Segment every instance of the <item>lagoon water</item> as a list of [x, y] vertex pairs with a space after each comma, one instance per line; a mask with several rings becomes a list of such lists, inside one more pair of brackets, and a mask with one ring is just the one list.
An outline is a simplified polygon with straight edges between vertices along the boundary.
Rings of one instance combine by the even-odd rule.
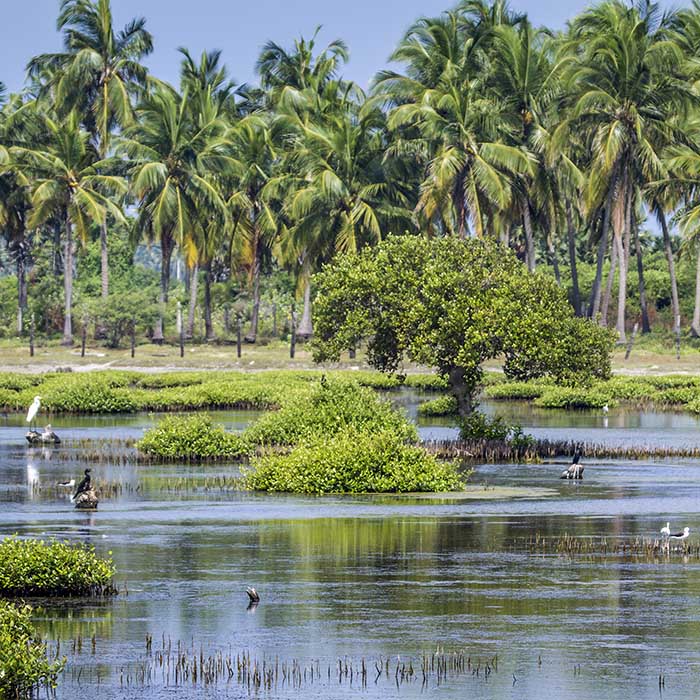
[[[582, 484], [557, 479], [565, 460], [537, 465], [484, 465], [476, 468], [469, 497], [305, 497], [241, 493], [216, 488], [213, 477], [233, 473], [227, 466], [94, 464], [93, 475], [98, 481], [124, 482], [122, 494], [102, 501], [97, 513], [76, 513], [54, 482], [80, 475], [85, 466], [70, 446], [45, 452], [24, 447], [22, 419], [11, 416], [0, 423], [0, 532], [93, 543], [101, 553], [112, 552], [120, 584], [129, 591], [108, 602], [37, 604], [36, 622], [45, 638], [58, 641], [69, 662], [57, 690], [58, 698], [280, 698], [586, 698], [697, 698], [700, 694], [700, 559], [622, 557], [617, 555], [568, 557], [529, 551], [531, 536], [624, 539], [655, 536], [666, 520], [700, 538], [700, 461], [587, 461]], [[679, 414], [612, 411], [606, 420], [596, 412], [554, 412], [501, 403], [484, 407], [518, 421], [535, 436], [640, 445], [700, 445], [700, 420]], [[146, 635], [153, 635], [153, 653], [170, 644], [204, 656], [248, 654], [269, 664], [297, 661], [322, 672], [297, 687], [282, 683], [256, 692], [234, 678], [207, 686], [166, 677], [146, 651]], [[137, 437], [155, 418], [142, 416], [54, 419], [54, 429], [65, 439]], [[469, 657], [473, 670], [421, 681], [420, 657], [439, 650]], [[366, 685], [337, 676], [338, 659], [358, 668], [363, 658], [371, 671]], [[424, 438], [441, 438], [455, 431], [448, 421], [419, 421]], [[216, 413], [217, 420], [236, 430], [255, 418], [253, 412]], [[254, 609], [247, 609], [246, 585], [258, 589], [263, 601]], [[414, 665], [418, 675], [402, 680], [394, 675], [397, 664]], [[417, 396], [408, 392], [399, 399], [414, 416]], [[374, 664], [388, 660], [391, 669], [375, 680]], [[487, 677], [484, 670], [496, 655], [499, 663]], [[199, 488], [173, 488], [186, 482]]]

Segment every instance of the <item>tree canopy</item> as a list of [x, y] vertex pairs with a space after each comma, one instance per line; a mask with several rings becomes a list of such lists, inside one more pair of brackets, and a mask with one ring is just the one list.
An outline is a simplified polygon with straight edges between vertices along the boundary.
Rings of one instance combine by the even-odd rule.
[[562, 381], [585, 381], [593, 377], [604, 378], [610, 374], [611, 333], [590, 322], [576, 317], [564, 294], [552, 279], [542, 274], [529, 275], [512, 253], [493, 241], [452, 237], [433, 240], [391, 236], [370, 251], [340, 257], [316, 277], [315, 360], [337, 360], [342, 352], [366, 339], [369, 364], [388, 373], [400, 371], [403, 362], [410, 361], [431, 366], [447, 378], [463, 417], [472, 412], [485, 361], [503, 356], [506, 375], [523, 380], [548, 375]]

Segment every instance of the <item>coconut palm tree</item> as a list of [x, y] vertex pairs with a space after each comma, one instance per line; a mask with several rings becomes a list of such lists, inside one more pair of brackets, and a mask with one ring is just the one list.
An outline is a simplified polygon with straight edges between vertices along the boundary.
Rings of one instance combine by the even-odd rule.
[[628, 261], [631, 242], [631, 217], [637, 190], [646, 183], [663, 178], [662, 151], [668, 144], [684, 140], [675, 115], [684, 113], [693, 101], [690, 85], [684, 80], [679, 67], [683, 61], [683, 54], [677, 43], [669, 39], [672, 15], [660, 15], [656, 6], [648, 3], [633, 8], [616, 0], [607, 0], [581, 14], [572, 25], [570, 74], [568, 84], [572, 86], [570, 111], [558, 129], [558, 140], [565, 141], [574, 133], [582, 136], [591, 153], [587, 192], [589, 212], [602, 205], [611, 224], [618, 253], [619, 281], [617, 331], [621, 341], [625, 339], [625, 315]]
[[217, 185], [217, 174], [230, 166], [229, 150], [225, 135], [227, 124], [215, 109], [195, 121], [188, 107], [188, 94], [181, 95], [166, 83], [156, 82], [137, 108], [139, 120], [125, 131], [118, 150], [130, 159], [131, 188], [138, 199], [137, 230], [160, 245], [161, 263], [160, 316], [153, 335], [153, 342], [163, 343], [164, 310], [168, 300], [171, 256], [176, 246], [180, 247], [190, 265], [197, 259], [197, 243], [206, 227], [215, 224], [225, 226], [228, 219], [226, 204]]
[[119, 221], [125, 221], [120, 208], [114, 201], [126, 192], [126, 183], [122, 178], [102, 173], [110, 169], [107, 161], [100, 161], [96, 150], [91, 142], [89, 133], [81, 128], [79, 115], [75, 110], [63, 119], [37, 110], [36, 114], [47, 141], [38, 148], [23, 146], [11, 146], [10, 153], [18, 169], [31, 185], [31, 210], [27, 226], [33, 228], [50, 220], [59, 220], [64, 228], [64, 321], [63, 344], [72, 345], [72, 314], [74, 234], [83, 242], [88, 238], [91, 227], [102, 225], [108, 214]]
[[291, 223], [282, 244], [286, 260], [299, 260], [304, 288], [304, 311], [299, 328], [299, 335], [311, 336], [310, 273], [321, 263], [329, 260], [337, 252], [355, 252], [364, 246], [378, 243], [388, 232], [401, 233], [412, 227], [410, 195], [392, 170], [392, 161], [384, 158], [387, 146], [385, 114], [371, 102], [358, 103], [349, 99], [346, 104], [338, 109], [335, 119], [324, 118], [323, 123], [305, 125], [300, 129], [287, 169], [300, 174], [291, 188], [288, 212]]
[[[132, 19], [118, 32], [114, 26], [110, 0], [62, 0], [56, 28], [64, 33], [64, 52], [43, 54], [32, 59], [28, 65], [29, 77], [36, 77], [48, 70], [52, 77], [48, 84], [52, 89], [58, 112], [78, 111], [85, 126], [93, 135], [99, 158], [104, 159], [108, 156], [112, 133], [115, 127], [124, 128], [133, 122], [132, 97], [145, 82], [147, 71], [140, 61], [151, 52], [153, 47], [152, 36], [145, 28], [145, 18]], [[107, 221], [100, 228], [101, 264], [101, 292], [104, 299], [109, 294], [109, 276], [107, 234]]]

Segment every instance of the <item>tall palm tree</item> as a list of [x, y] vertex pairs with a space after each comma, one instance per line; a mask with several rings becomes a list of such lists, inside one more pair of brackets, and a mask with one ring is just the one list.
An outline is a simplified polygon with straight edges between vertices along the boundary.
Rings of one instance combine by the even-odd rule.
[[310, 274], [321, 262], [330, 260], [336, 252], [354, 252], [364, 246], [378, 243], [388, 232], [401, 233], [412, 227], [409, 194], [392, 171], [391, 161], [384, 158], [387, 146], [385, 114], [371, 102], [359, 104], [349, 99], [332, 120], [327, 118], [320, 124], [313, 123], [301, 128], [290, 157], [289, 170], [300, 174], [291, 189], [289, 212], [290, 226], [283, 243], [287, 259], [297, 259], [301, 264], [304, 293], [304, 309], [298, 333], [306, 337], [311, 336]]
[[179, 245], [190, 265], [197, 259], [197, 241], [206, 227], [213, 224], [225, 226], [228, 219], [226, 204], [217, 185], [217, 173], [226, 170], [230, 163], [228, 143], [224, 137], [227, 125], [215, 110], [195, 121], [188, 107], [188, 93], [181, 95], [167, 83], [155, 82], [152, 89], [137, 108], [139, 120], [125, 131], [118, 150], [131, 160], [131, 187], [139, 201], [138, 208], [137, 229], [150, 240], [159, 242], [161, 252], [161, 279], [159, 320], [154, 331], [153, 342], [163, 343], [164, 313], [168, 299], [171, 257], [175, 247]]
[[59, 220], [64, 228], [64, 321], [63, 344], [72, 345], [72, 310], [74, 233], [82, 242], [88, 238], [91, 226], [103, 224], [108, 214], [119, 221], [125, 222], [122, 212], [114, 200], [126, 192], [126, 184], [122, 178], [101, 173], [109, 169], [107, 161], [99, 161], [97, 152], [90, 141], [90, 134], [81, 128], [78, 113], [74, 111], [63, 119], [37, 112], [36, 116], [46, 136], [46, 142], [37, 149], [24, 146], [12, 146], [10, 152], [19, 170], [31, 185], [31, 210], [28, 225], [31, 229], [50, 220]]
[[[64, 52], [43, 54], [32, 59], [28, 66], [30, 76], [37, 76], [48, 69], [53, 77], [50, 83], [59, 110], [64, 112], [78, 110], [87, 129], [93, 134], [99, 158], [105, 159], [109, 153], [112, 133], [115, 127], [124, 128], [133, 122], [132, 97], [145, 82], [147, 71], [140, 61], [153, 50], [152, 36], [145, 28], [145, 18], [132, 19], [118, 32], [114, 26], [110, 0], [62, 0], [56, 28], [64, 33]], [[107, 233], [107, 221], [100, 227], [101, 269], [101, 293], [105, 299], [109, 292], [109, 275]]]
[[607, 0], [581, 14], [573, 24], [569, 84], [573, 87], [570, 112], [559, 128], [559, 138], [566, 141], [572, 133], [582, 134], [591, 153], [587, 198], [589, 210], [604, 205], [618, 251], [619, 281], [617, 331], [621, 341], [625, 339], [625, 318], [628, 258], [630, 253], [633, 205], [637, 190], [646, 183], [663, 178], [662, 151], [669, 144], [684, 139], [673, 117], [684, 112], [693, 101], [691, 88], [679, 70], [683, 56], [678, 44], [668, 38], [672, 15], [660, 15], [656, 6], [649, 3], [631, 7], [617, 0]]

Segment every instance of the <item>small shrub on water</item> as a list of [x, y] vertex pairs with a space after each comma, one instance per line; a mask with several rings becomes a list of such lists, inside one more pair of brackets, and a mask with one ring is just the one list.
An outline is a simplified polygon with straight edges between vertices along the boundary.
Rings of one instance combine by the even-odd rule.
[[302, 443], [286, 454], [271, 454], [255, 459], [246, 477], [247, 487], [256, 490], [321, 494], [329, 493], [438, 492], [460, 489], [463, 485], [454, 463], [441, 462], [425, 452], [421, 447], [406, 444], [392, 430], [373, 433], [349, 429], [337, 433], [331, 438], [316, 438]]
[[62, 671], [65, 665], [65, 659], [51, 662], [47, 659], [45, 645], [36, 639], [35, 631], [31, 623], [31, 607], [25, 605], [19, 606], [0, 599], [0, 700], [14, 700], [35, 697], [41, 687], [55, 688], [58, 674]]
[[64, 542], [36, 540], [21, 540], [15, 537], [9, 537], [0, 542], [0, 596], [12, 597], [29, 596], [56, 596], [61, 597], [102, 595], [115, 593], [112, 583], [114, 569], [111, 559], [99, 558], [92, 547]]
[[425, 416], [448, 416], [457, 414], [457, 400], [452, 396], [446, 395], [420, 404], [418, 408], [418, 414]]
[[144, 453], [167, 459], [188, 459], [192, 460], [215, 459], [236, 459], [247, 454], [247, 445], [239, 436], [226, 432], [222, 426], [214, 424], [209, 416], [198, 414], [190, 416], [171, 416], [165, 418], [145, 433], [144, 437], [137, 443], [137, 448]]

